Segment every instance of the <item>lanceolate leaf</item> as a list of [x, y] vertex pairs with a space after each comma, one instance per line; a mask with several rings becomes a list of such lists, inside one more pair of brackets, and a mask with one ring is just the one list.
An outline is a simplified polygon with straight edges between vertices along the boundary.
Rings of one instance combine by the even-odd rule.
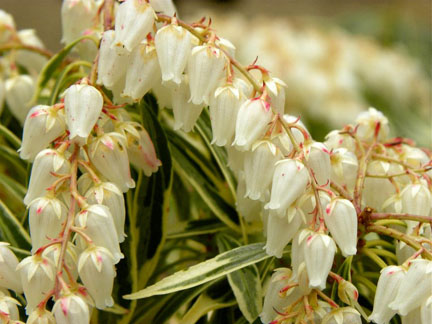
[[[262, 289], [260, 277], [257, 265], [253, 264], [243, 268], [227, 275], [229, 283], [235, 296], [239, 307], [242, 313], [251, 324], [259, 315], [262, 309]], [[233, 238], [225, 234], [221, 234], [217, 236], [217, 244], [220, 252], [224, 252], [233, 248], [240, 246], [240, 244]]]
[[135, 293], [123, 297], [128, 299], [136, 299], [149, 297], [155, 295], [162, 295], [182, 290], [200, 285], [243, 268], [247, 266], [261, 261], [269, 257], [263, 249], [265, 243], [255, 243], [230, 250], [204, 262], [198, 264], [191, 267], [186, 270], [180, 271], [170, 276], [163, 279], [155, 284]]
[[0, 201], [0, 240], [8, 242], [12, 245], [19, 248], [29, 250], [31, 247], [30, 238], [28, 234], [19, 222], [6, 205], [1, 199]]

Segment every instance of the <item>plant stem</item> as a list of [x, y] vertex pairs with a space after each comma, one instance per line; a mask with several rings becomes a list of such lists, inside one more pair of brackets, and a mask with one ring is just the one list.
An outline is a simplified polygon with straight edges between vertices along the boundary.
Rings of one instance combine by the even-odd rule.
[[392, 219], [401, 220], [409, 220], [423, 222], [432, 224], [432, 217], [428, 216], [419, 215], [415, 215], [406, 213], [371, 213], [368, 217], [372, 220]]

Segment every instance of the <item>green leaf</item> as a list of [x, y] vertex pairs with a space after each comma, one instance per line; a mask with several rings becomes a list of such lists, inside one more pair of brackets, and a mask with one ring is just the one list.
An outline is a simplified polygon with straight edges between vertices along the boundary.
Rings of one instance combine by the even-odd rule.
[[0, 135], [1, 135], [16, 149], [17, 149], [21, 147], [21, 140], [11, 131], [6, 127], [5, 126], [0, 124]]
[[[23, 202], [23, 198], [26, 192], [26, 190], [21, 184], [17, 182], [13, 179], [5, 174], [0, 173], [0, 198], [3, 200], [8, 202], [8, 206], [15, 214], [25, 216], [25, 212], [26, 208]], [[21, 219], [22, 217], [18, 217]]]
[[[239, 308], [246, 319], [251, 323], [258, 317], [262, 309], [262, 289], [260, 277], [257, 265], [253, 264], [243, 268], [227, 275], [229, 283], [236, 298]], [[217, 236], [217, 244], [220, 252], [224, 252], [240, 246], [240, 243], [226, 234], [221, 234]]]
[[153, 285], [132, 294], [123, 297], [127, 299], [136, 299], [149, 297], [155, 295], [162, 295], [182, 290], [200, 285], [226, 275], [230, 273], [261, 261], [269, 257], [263, 249], [265, 243], [256, 243], [237, 248], [220, 254], [214, 258], [190, 267], [186, 270], [180, 271], [170, 276], [165, 278]]
[[167, 239], [174, 239], [190, 237], [194, 236], [210, 234], [219, 232], [223, 230], [227, 229], [227, 227], [217, 219], [205, 219], [201, 220], [194, 220], [187, 222], [186, 226], [180, 231], [177, 231], [173, 233], [168, 233]]
[[8, 242], [12, 245], [19, 248], [28, 250], [31, 248], [30, 237], [26, 231], [19, 222], [6, 205], [1, 199], [0, 201], [0, 240]]

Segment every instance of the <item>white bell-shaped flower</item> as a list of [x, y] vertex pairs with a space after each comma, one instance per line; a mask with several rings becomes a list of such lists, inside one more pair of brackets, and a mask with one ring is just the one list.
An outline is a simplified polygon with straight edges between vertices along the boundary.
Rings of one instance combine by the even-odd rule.
[[66, 128], [64, 118], [64, 111], [56, 109], [51, 106], [39, 105], [32, 108], [29, 112], [24, 123], [22, 145], [20, 149], [20, 158], [32, 161], [37, 154], [44, 149], [54, 140], [65, 132]]
[[262, 200], [263, 196], [267, 192], [272, 180], [275, 168], [275, 163], [283, 158], [283, 157], [279, 149], [270, 141], [259, 141], [252, 146], [252, 151], [245, 154], [244, 163], [244, 167], [246, 188], [246, 192], [245, 196], [253, 200]]
[[273, 116], [269, 103], [264, 100], [260, 97], [257, 98], [249, 99], [241, 105], [237, 116], [235, 132], [235, 138], [233, 144], [239, 150], [244, 151], [249, 150], [252, 144], [264, 135]]
[[326, 286], [327, 277], [331, 269], [336, 249], [336, 245], [331, 237], [325, 234], [316, 233], [309, 235], [306, 239], [306, 243], [304, 249], [304, 256], [307, 272], [309, 279], [309, 287], [323, 290]]
[[69, 173], [70, 169], [70, 163], [62, 154], [52, 149], [45, 149], [38, 154], [35, 159], [33, 164], [27, 193], [24, 199], [24, 204], [28, 205], [36, 198], [44, 196], [48, 193], [47, 189], [49, 189], [54, 182], [59, 178], [54, 175], [64, 175]]
[[432, 294], [423, 304], [420, 311], [421, 313], [421, 323], [431, 323], [432, 321]]
[[361, 318], [360, 313], [353, 308], [351, 307], [342, 307], [344, 308], [339, 308], [335, 309], [330, 312], [322, 319], [321, 324], [361, 324], [362, 322]]
[[283, 117], [284, 121], [288, 123], [293, 123], [297, 126], [302, 128], [304, 132], [304, 133], [300, 130], [296, 128], [291, 128], [294, 137], [297, 143], [299, 144], [305, 141], [305, 135], [307, 134], [308, 138], [310, 135], [306, 127], [298, 117], [292, 115], [286, 114], [284, 114]]
[[8, 248], [9, 243], [4, 242], [0, 242], [0, 287], [2, 287], [13, 290], [17, 293], [22, 293], [23, 290], [19, 274], [16, 272], [16, 268], [19, 262], [17, 258], [13, 252]]
[[373, 313], [369, 316], [369, 320], [375, 323], [380, 324], [387, 324], [390, 320], [396, 313], [396, 311], [392, 310], [388, 305], [394, 300], [398, 292], [399, 288], [401, 284], [404, 280], [406, 272], [402, 267], [398, 266], [389, 266], [382, 269], [378, 282], [373, 306]]
[[36, 308], [29, 316], [27, 320], [26, 324], [56, 324], [55, 318], [51, 312], [43, 308], [43, 309], [40, 308]]
[[90, 204], [97, 204], [104, 205], [108, 207], [114, 222], [119, 242], [123, 242], [126, 236], [124, 232], [125, 220], [125, 203], [124, 199], [123, 194], [115, 184], [108, 182], [101, 182], [103, 183], [96, 184], [88, 190], [86, 194], [87, 202]]
[[89, 146], [89, 154], [90, 160], [101, 174], [109, 180], [118, 186], [121, 191], [126, 192], [131, 188], [135, 187], [135, 182], [131, 177], [128, 157], [127, 150], [124, 144], [124, 137], [116, 132], [112, 132], [103, 135], [95, 139]]
[[[112, 30], [106, 30], [102, 35], [100, 46], [98, 64], [98, 73], [97, 84], [100, 84], [111, 89], [115, 84], [125, 76], [130, 56], [128, 52], [117, 50], [116, 48], [112, 48], [112, 44], [114, 44], [115, 32]], [[120, 90], [123, 91], [123, 88]]]
[[397, 294], [393, 302], [389, 304], [390, 308], [396, 311], [403, 316], [407, 315], [408, 313], [421, 305], [431, 295], [432, 269], [432, 261], [420, 259], [416, 259], [412, 261], [403, 281], [400, 286]]
[[162, 74], [162, 81], [165, 82], [171, 81], [176, 84], [180, 84], [183, 71], [184, 71], [190, 55], [192, 47], [192, 36], [189, 31], [188, 31], [182, 27], [175, 24], [170, 24], [159, 29], [156, 34], [154, 41], [157, 53], [157, 56]]
[[115, 20], [115, 40], [113, 46], [124, 48], [130, 52], [143, 40], [146, 38], [147, 34], [151, 32], [153, 27], [155, 17], [155, 13], [153, 9], [146, 1], [136, 0], [125, 0], [117, 9]]
[[[18, 50], [16, 58], [17, 63], [25, 67], [29, 71], [33, 71], [39, 73], [47, 62], [47, 58], [37, 53], [27, 50]], [[35, 29], [26, 29], [18, 31], [17, 35], [22, 44], [39, 48], [43, 49], [45, 47], [42, 42], [36, 34]]]
[[[18, 309], [17, 305], [21, 306], [19, 302], [16, 299], [12, 298], [7, 290], [0, 290], [0, 313], [3, 315], [7, 315], [7, 318], [12, 322], [5, 322], [8, 323], [21, 323], [19, 322], [14, 322], [19, 320], [20, 318]], [[4, 319], [4, 317], [1, 318]]]
[[341, 134], [339, 130], [333, 130], [326, 135], [324, 143], [330, 150], [336, 150], [334, 149], [344, 148], [348, 150], [353, 151], [355, 148], [355, 141], [350, 135], [346, 134]]
[[26, 309], [26, 313], [30, 314], [45, 297], [51, 292], [54, 287], [55, 281], [55, 265], [48, 259], [37, 254], [32, 256], [27, 257], [21, 261], [17, 267], [17, 271], [19, 271], [24, 292], [27, 303]]
[[324, 214], [325, 223], [334, 239], [345, 257], [356, 254], [357, 250], [356, 248], [357, 242], [357, 214], [354, 205], [349, 200], [336, 198], [326, 207]]
[[83, 228], [83, 232], [89, 236], [95, 245], [107, 248], [112, 254], [116, 263], [118, 263], [121, 258], [123, 258], [123, 254], [121, 253], [113, 218], [108, 207], [100, 204], [91, 205], [78, 214], [76, 220], [76, 225]]
[[149, 2], [155, 12], [161, 13], [170, 16], [174, 16], [175, 12], [176, 14], [176, 9], [172, 0], [150, 0]]
[[288, 207], [298, 198], [304, 193], [309, 181], [309, 175], [307, 170], [301, 162], [293, 159], [284, 159], [277, 162], [274, 173], [272, 183], [270, 202], [264, 207], [268, 209], [277, 210], [278, 215], [283, 215]]
[[76, 294], [69, 293], [62, 296], [56, 301], [52, 310], [57, 324], [86, 324], [90, 323], [90, 313], [89, 308], [85, 300], [80, 295]]
[[98, 119], [103, 107], [103, 98], [100, 92], [92, 86], [84, 84], [70, 86], [66, 91], [65, 98], [65, 103], [66, 123], [70, 132], [69, 139], [76, 139], [81, 145], [85, 144], [90, 133]]
[[389, 130], [388, 119], [379, 111], [371, 107], [367, 111], [360, 113], [356, 119], [357, 127], [356, 134], [360, 140], [369, 142], [373, 140], [376, 131], [378, 126], [376, 125], [379, 123], [379, 127], [378, 140], [385, 140], [389, 134]]
[[[301, 208], [302, 212], [301, 216], [303, 216], [305, 224], [311, 223], [313, 219], [316, 206], [316, 202], [314, 190], [310, 189], [295, 202], [297, 207]], [[330, 203], [331, 199], [328, 193], [322, 191], [318, 192], [322, 212], [325, 213], [326, 207]]]
[[[430, 191], [425, 183], [420, 182], [418, 183], [409, 184], [405, 186], [400, 195], [402, 203], [402, 212], [417, 215], [421, 215], [425, 216], [429, 215], [432, 205], [432, 196]], [[410, 234], [412, 230], [419, 222], [413, 221], [407, 221], [407, 233]]]
[[157, 172], [162, 163], [157, 157], [154, 145], [148, 133], [144, 127], [138, 123], [133, 122], [125, 123], [124, 130], [126, 137], [127, 148], [128, 152], [129, 160], [138, 170], [142, 170], [146, 176], [151, 176], [151, 174]]
[[[385, 201], [395, 193], [395, 188], [393, 184], [386, 178], [380, 178], [366, 177], [364, 184], [363, 194], [362, 199], [365, 206], [371, 207], [380, 212]], [[386, 175], [390, 173], [390, 164], [386, 162], [382, 161], [373, 161], [368, 164], [367, 173], [374, 175]]]
[[271, 100], [271, 104], [273, 108], [276, 112], [282, 116], [283, 116], [285, 108], [285, 91], [286, 85], [282, 80], [273, 77], [266, 81], [265, 82], [266, 88], [268, 92], [268, 94]]
[[129, 58], [126, 73], [125, 86], [122, 95], [130, 97], [135, 101], [139, 101], [156, 83], [160, 83], [160, 74], [161, 74], [157, 55], [154, 43], [145, 41], [140, 44], [134, 49]]
[[12, 35], [16, 28], [13, 16], [5, 11], [0, 9], [0, 43], [3, 43], [7, 41]]
[[30, 108], [30, 102], [32, 98], [34, 90], [35, 85], [33, 80], [30, 76], [26, 75], [17, 75], [7, 80], [5, 84], [5, 99], [10, 111], [15, 118], [23, 125], [27, 115]]
[[32, 201], [29, 206], [29, 225], [32, 244], [32, 253], [34, 253], [42, 246], [50, 242], [50, 240], [58, 237], [66, 219], [67, 213], [67, 208], [61, 201], [56, 198], [49, 196], [38, 198]]
[[233, 140], [235, 131], [237, 116], [243, 97], [239, 89], [231, 84], [227, 84], [216, 89], [214, 96], [211, 96], [209, 110], [213, 137], [211, 143], [219, 146], [223, 146], [231, 144]]
[[87, 29], [91, 29], [96, 23], [97, 6], [96, 1], [92, 0], [65, 0], [62, 4], [61, 12], [62, 32], [62, 41], [64, 44], [68, 44], [72, 42], [78, 38], [84, 35], [84, 33]]
[[308, 162], [309, 166], [312, 170], [314, 174], [316, 182], [320, 186], [327, 185], [328, 187], [329, 184], [331, 172], [330, 153], [326, 146], [322, 143], [318, 142], [312, 142], [304, 146], [303, 151], [305, 152], [305, 156]]
[[267, 239], [265, 248], [267, 254], [274, 256], [277, 258], [281, 258], [285, 247], [293, 238], [300, 228], [303, 223], [302, 216], [298, 214], [302, 211], [294, 207], [290, 207], [287, 211], [285, 217], [280, 217], [270, 211], [267, 223], [267, 233], [266, 237]]
[[[70, 241], [67, 246], [66, 252], [64, 256], [64, 264], [67, 268], [72, 277], [76, 280], [78, 276], [77, 259], [77, 247]], [[52, 263], [56, 265], [59, 263], [59, 259], [61, 255], [61, 243], [57, 243], [49, 246], [43, 250], [42, 256], [52, 261]], [[63, 270], [63, 278], [66, 282], [71, 281], [67, 273]]]
[[332, 151], [330, 156], [331, 168], [331, 175], [330, 180], [343, 187], [346, 187], [348, 191], [353, 192], [357, 176], [358, 164], [357, 158], [354, 153], [345, 148], [337, 148]]
[[243, 173], [238, 179], [236, 194], [236, 209], [240, 216], [244, 218], [248, 222], [259, 221], [262, 207], [262, 202], [258, 200], [251, 200], [245, 196], [246, 190], [246, 186], [245, 181]]
[[78, 263], [78, 268], [80, 277], [89, 294], [94, 300], [96, 308], [101, 309], [113, 306], [114, 302], [112, 296], [113, 282], [116, 275], [114, 264], [114, 259], [111, 253], [106, 248], [94, 246], [91, 246], [83, 251], [80, 256]]
[[189, 81], [188, 76], [184, 75], [182, 81], [178, 86], [172, 86], [172, 104], [174, 119], [174, 130], [182, 129], [183, 131], [188, 132], [192, 130], [203, 109], [203, 105], [197, 105], [189, 100], [190, 96]]
[[295, 278], [298, 276], [301, 263], [304, 264], [305, 249], [306, 243], [306, 238], [314, 234], [314, 232], [307, 228], [301, 230], [297, 232], [293, 239], [292, 243], [291, 256], [291, 267], [293, 271], [293, 277]]
[[204, 104], [209, 105], [210, 97], [220, 82], [225, 72], [224, 71], [227, 61], [225, 54], [221, 50], [214, 46], [209, 44], [210, 45], [203, 45], [194, 47], [189, 58], [187, 68], [187, 73], [189, 77], [189, 84], [191, 96], [190, 101], [196, 105]]

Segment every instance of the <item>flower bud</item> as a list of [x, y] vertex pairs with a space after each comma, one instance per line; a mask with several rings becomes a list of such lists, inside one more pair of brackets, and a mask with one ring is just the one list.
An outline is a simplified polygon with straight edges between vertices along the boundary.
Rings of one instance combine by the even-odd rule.
[[96, 184], [88, 190], [86, 194], [87, 202], [90, 204], [97, 204], [104, 205], [108, 207], [114, 222], [115, 227], [117, 234], [118, 240], [120, 243], [124, 241], [125, 237], [124, 229], [125, 223], [125, 203], [124, 198], [122, 193], [116, 185], [112, 183], [108, 182], [103, 182], [99, 184]]
[[331, 170], [330, 158], [330, 154], [326, 146], [322, 143], [316, 142], [312, 142], [312, 143], [304, 146], [305, 158], [307, 159], [308, 163], [314, 174], [316, 182], [320, 186], [326, 185], [329, 186]]
[[128, 61], [125, 85], [122, 96], [123, 95], [130, 97], [135, 101], [139, 101], [156, 83], [160, 83], [160, 74], [161, 74], [155, 47], [153, 43], [146, 42], [142, 42], [132, 52]]
[[30, 101], [33, 95], [34, 89], [34, 81], [30, 76], [26, 75], [17, 75], [7, 80], [5, 84], [5, 98], [8, 105], [10, 111], [15, 118], [23, 125], [30, 107]]
[[308, 171], [301, 162], [291, 159], [284, 159], [277, 162], [274, 173], [273, 178], [270, 201], [264, 208], [276, 210], [279, 215], [282, 215], [291, 204], [304, 193], [309, 179]]
[[411, 262], [409, 269], [406, 274], [404, 279], [400, 285], [395, 300], [389, 304], [390, 308], [396, 311], [403, 316], [407, 315], [408, 313], [421, 305], [431, 294], [432, 270], [432, 261], [420, 259], [416, 259]]
[[[9, 320], [16, 321], [20, 320], [19, 319], [19, 312], [17, 306], [17, 305], [21, 306], [19, 302], [10, 296], [9, 292], [6, 290], [4, 291], [0, 290], [0, 312], [3, 316], [7, 314]], [[16, 322], [12, 322], [10, 323], [14, 323]]]
[[329, 313], [322, 319], [321, 324], [361, 324], [362, 322], [360, 314], [353, 308], [351, 307], [344, 307], [342, 308], [338, 308], [333, 310]]
[[107, 307], [112, 307], [114, 303], [112, 296], [111, 298], [114, 278], [116, 274], [114, 264], [114, 259], [111, 253], [103, 247], [91, 246], [81, 253], [78, 264], [78, 269], [81, 280], [92, 298], [95, 302], [96, 308], [100, 309], [104, 309]]
[[204, 104], [208, 105], [209, 103], [210, 97], [223, 77], [225, 66], [227, 62], [227, 59], [224, 53], [219, 49], [212, 45], [201, 45], [193, 48], [187, 66], [187, 73], [189, 77], [189, 84], [191, 96], [190, 101], [196, 105]]
[[28, 315], [35, 309], [40, 302], [44, 300], [54, 287], [55, 281], [55, 265], [50, 260], [39, 255], [33, 255], [22, 260], [17, 267], [20, 274], [24, 292], [27, 301], [26, 312]]
[[253, 145], [252, 152], [247, 152], [244, 161], [244, 166], [246, 189], [246, 196], [253, 200], [262, 200], [263, 196], [267, 191], [271, 183], [273, 176], [275, 167], [275, 163], [283, 157], [278, 148], [274, 144], [269, 141], [259, 141]]
[[[23, 66], [29, 71], [33, 71], [39, 73], [47, 62], [47, 58], [37, 53], [27, 50], [18, 50], [17, 53], [16, 60], [18, 64]], [[38, 37], [34, 29], [25, 29], [19, 31], [17, 35], [22, 44], [36, 47], [41, 49], [45, 48], [42, 42]]]
[[121, 252], [113, 219], [108, 207], [98, 204], [96, 205], [91, 205], [78, 214], [76, 220], [76, 225], [82, 227], [82, 231], [92, 240], [95, 245], [103, 247], [109, 250], [112, 254], [116, 265], [123, 256]]
[[185, 69], [192, 47], [192, 37], [189, 31], [188, 31], [182, 27], [175, 24], [170, 24], [159, 29], [156, 34], [155, 39], [155, 45], [162, 75], [162, 81], [166, 82], [171, 81], [177, 84], [177, 85], [181, 83], [181, 78], [182, 74]]
[[285, 90], [286, 84], [281, 80], [277, 78], [271, 78], [270, 80], [266, 81], [265, 80], [266, 89], [268, 90], [268, 94], [271, 100], [271, 104], [275, 111], [282, 116], [283, 116], [285, 108]]
[[356, 247], [357, 243], [357, 214], [354, 205], [349, 200], [337, 198], [327, 205], [324, 214], [325, 223], [329, 230], [333, 238], [336, 242], [341, 250], [343, 255], [346, 257], [351, 255], [355, 255], [357, 251]]
[[115, 41], [112, 48], [115, 46], [124, 48], [130, 52], [151, 32], [154, 22], [155, 13], [153, 9], [146, 1], [136, 0], [126, 0], [118, 7], [115, 19]]
[[82, 145], [85, 144], [90, 133], [97, 121], [102, 110], [103, 104], [103, 98], [99, 91], [90, 85], [82, 84], [70, 86], [66, 91], [65, 100], [66, 123], [70, 132], [69, 138], [73, 139], [77, 136], [77, 142]]
[[176, 14], [176, 9], [174, 5], [172, 0], [149, 0], [150, 4], [154, 10], [156, 12], [164, 14], [170, 16], [174, 16], [175, 12]]
[[[124, 77], [126, 73], [129, 60], [129, 52], [122, 52], [116, 49], [111, 47], [114, 42], [115, 32], [112, 30], [108, 30], [103, 33], [100, 45], [98, 64], [98, 73], [97, 84], [100, 84], [111, 89], [116, 83]], [[123, 88], [120, 90], [123, 91]]]
[[65, 132], [65, 127], [64, 114], [63, 110], [58, 110], [52, 107], [43, 105], [39, 105], [32, 108], [29, 112], [24, 123], [22, 145], [20, 149], [20, 158], [32, 161], [37, 154], [48, 146], [54, 140]]
[[115, 132], [110, 132], [112, 133], [105, 134], [95, 139], [89, 146], [89, 156], [90, 160], [101, 174], [109, 180], [118, 186], [121, 191], [126, 192], [131, 188], [135, 187], [135, 182], [131, 177], [128, 156], [126, 148], [123, 142], [125, 137]]
[[26, 324], [56, 324], [54, 317], [51, 312], [47, 311], [46, 309], [36, 308], [30, 315], [28, 319], [27, 320]]
[[352, 305], [357, 302], [359, 295], [357, 288], [350, 282], [346, 280], [342, 279], [338, 284], [338, 296], [342, 302], [346, 303], [344, 304]]
[[315, 233], [308, 236], [306, 240], [306, 244], [304, 250], [304, 255], [306, 267], [309, 279], [309, 287], [323, 290], [326, 286], [327, 277], [331, 269], [335, 252], [336, 252], [336, 246], [332, 238], [328, 235]]
[[236, 121], [235, 138], [233, 144], [239, 150], [244, 151], [249, 150], [252, 144], [264, 135], [268, 126], [272, 119], [273, 115], [269, 103], [265, 101], [261, 97], [249, 99], [240, 106]]
[[19, 262], [17, 258], [13, 252], [8, 248], [9, 243], [4, 242], [0, 242], [0, 287], [2, 287], [13, 290], [17, 293], [22, 293], [22, 286], [21, 281], [19, 275], [16, 271], [16, 268]]
[[66, 219], [67, 211], [66, 206], [57, 199], [49, 196], [38, 198], [32, 201], [29, 206], [29, 221], [30, 233], [32, 244], [32, 253], [34, 253], [42, 246], [50, 242], [50, 240], [58, 237], [61, 230]]
[[234, 136], [236, 124], [237, 116], [243, 96], [241, 95], [240, 90], [232, 85], [228, 84], [216, 89], [214, 96], [211, 96], [209, 109], [213, 138], [211, 143], [221, 147], [232, 143]]
[[367, 111], [360, 113], [358, 117], [356, 118], [357, 128], [356, 134], [360, 140], [370, 142], [373, 140], [376, 131], [379, 130], [378, 137], [379, 140], [385, 140], [387, 137], [389, 132], [388, 119], [379, 111], [371, 107]]
[[332, 151], [330, 156], [331, 168], [331, 181], [332, 181], [341, 186], [345, 186], [349, 191], [353, 191], [355, 184], [357, 176], [358, 165], [358, 161], [356, 155], [344, 148], [337, 148]]
[[36, 156], [32, 169], [27, 193], [24, 199], [24, 204], [28, 205], [35, 199], [46, 195], [52, 184], [58, 179], [55, 175], [58, 174], [68, 174], [70, 170], [70, 164], [62, 154], [52, 149], [45, 149]]
[[54, 303], [53, 311], [55, 318], [57, 324], [85, 324], [90, 322], [90, 315], [89, 308], [84, 299], [80, 295], [76, 294], [69, 293], [62, 296]]

